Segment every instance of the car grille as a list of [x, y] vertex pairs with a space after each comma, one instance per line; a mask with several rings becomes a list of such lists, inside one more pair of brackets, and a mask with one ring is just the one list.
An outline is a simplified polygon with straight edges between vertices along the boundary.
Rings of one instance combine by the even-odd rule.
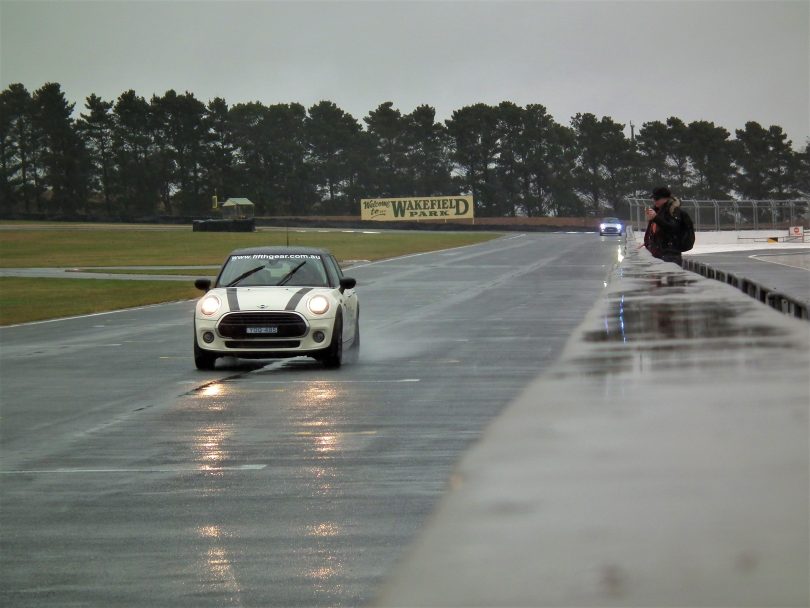
[[301, 345], [299, 340], [226, 340], [224, 345], [228, 348], [239, 349], [280, 349], [297, 348]]
[[621, 230], [621, 229], [614, 227], [610, 226], [603, 228], [602, 232], [606, 234], [608, 233], [615, 234], [620, 234]]
[[218, 331], [223, 338], [244, 339], [257, 339], [301, 337], [307, 333], [307, 323], [299, 314], [291, 312], [237, 312], [225, 315], [219, 322]]

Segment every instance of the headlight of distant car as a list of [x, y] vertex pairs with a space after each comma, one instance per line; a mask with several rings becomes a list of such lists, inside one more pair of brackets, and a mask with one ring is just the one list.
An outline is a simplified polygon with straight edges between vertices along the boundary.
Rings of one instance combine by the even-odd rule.
[[601, 225], [600, 223], [600, 230], [604, 230], [606, 228], [606, 224], [602, 223]]
[[329, 310], [329, 300], [325, 296], [321, 295], [316, 295], [309, 299], [307, 306], [312, 313], [317, 315], [321, 315], [325, 313]]
[[202, 301], [200, 307], [201, 312], [205, 315], [209, 316], [215, 314], [219, 310], [221, 303], [218, 297], [214, 295], [207, 295]]

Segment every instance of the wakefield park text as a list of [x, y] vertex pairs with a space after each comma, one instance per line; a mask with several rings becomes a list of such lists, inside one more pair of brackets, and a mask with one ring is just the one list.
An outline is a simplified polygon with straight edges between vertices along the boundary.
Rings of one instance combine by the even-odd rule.
[[473, 196], [460, 196], [456, 197], [401, 198], [381, 199], [361, 199], [361, 220], [367, 220], [388, 221], [392, 220], [434, 218], [457, 219], [474, 218]]

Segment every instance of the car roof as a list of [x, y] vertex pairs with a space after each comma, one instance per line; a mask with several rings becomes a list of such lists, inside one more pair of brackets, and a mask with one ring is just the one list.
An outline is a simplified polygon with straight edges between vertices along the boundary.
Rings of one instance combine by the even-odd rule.
[[619, 222], [622, 221], [615, 217], [606, 217], [602, 219], [604, 220], [603, 221]]
[[267, 246], [266, 246], [264, 247], [254, 247], [234, 250], [228, 255], [245, 255], [264, 254], [283, 255], [290, 254], [331, 255], [329, 250], [320, 248], [304, 247]]

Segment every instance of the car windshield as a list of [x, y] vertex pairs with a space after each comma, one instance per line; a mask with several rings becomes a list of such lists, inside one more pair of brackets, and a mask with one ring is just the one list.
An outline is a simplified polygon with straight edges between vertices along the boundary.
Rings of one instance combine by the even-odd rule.
[[622, 223], [621, 222], [618, 218], [604, 218], [603, 223], [618, 224]]
[[229, 258], [219, 277], [218, 286], [299, 286], [322, 287], [328, 286], [326, 271], [321, 256], [314, 254], [249, 254], [247, 255], [234, 255]]

